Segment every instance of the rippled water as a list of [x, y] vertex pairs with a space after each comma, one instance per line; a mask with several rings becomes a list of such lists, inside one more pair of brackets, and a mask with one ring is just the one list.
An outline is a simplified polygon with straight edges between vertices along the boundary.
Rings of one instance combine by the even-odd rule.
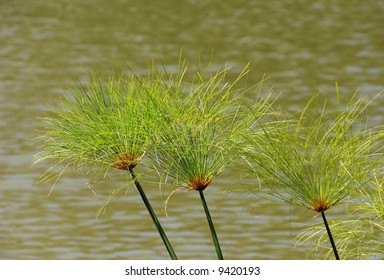
[[[90, 70], [108, 73], [114, 67], [121, 69], [128, 65], [138, 72], [145, 70], [153, 57], [171, 69], [176, 67], [181, 48], [192, 65], [208, 62], [212, 56], [216, 66], [231, 65], [235, 75], [251, 60], [252, 73], [248, 83], [256, 83], [264, 73], [270, 77], [267, 87], [274, 85], [275, 92], [280, 93], [279, 101], [291, 107], [299, 106], [318, 89], [332, 99], [335, 81], [339, 81], [342, 98], [346, 100], [358, 89], [361, 95], [373, 95], [384, 89], [384, 1], [331, 1], [191, 1], [131, 1], [127, 0], [103, 1], [46, 1], [2, 0], [0, 6], [0, 258], [7, 259], [169, 259], [136, 192], [131, 188], [114, 199], [103, 216], [96, 219], [96, 212], [109, 193], [126, 179], [119, 173], [112, 173], [108, 179], [92, 182], [102, 177], [85, 177], [76, 173], [63, 176], [49, 198], [50, 184], [37, 184], [39, 177], [49, 166], [47, 162], [31, 167], [33, 156], [39, 150], [30, 139], [34, 137], [39, 117], [43, 116], [68, 87], [79, 81], [86, 82]], [[226, 194], [221, 191], [235, 184], [240, 187], [249, 182], [233, 180], [239, 176], [233, 172], [226, 172], [206, 194], [222, 245], [224, 256], [229, 259], [301, 259], [306, 257], [305, 248], [294, 248], [296, 234], [308, 224], [318, 220], [313, 213], [291, 205], [276, 203], [248, 194]], [[170, 201], [167, 218], [163, 213], [161, 219], [180, 259], [212, 259], [216, 257], [198, 197], [194, 192], [176, 193]], [[161, 198], [156, 183], [147, 184], [148, 194], [156, 210], [161, 210]], [[368, 113], [377, 124], [382, 124], [383, 99], [379, 99]], [[89, 189], [89, 182], [96, 195]]]

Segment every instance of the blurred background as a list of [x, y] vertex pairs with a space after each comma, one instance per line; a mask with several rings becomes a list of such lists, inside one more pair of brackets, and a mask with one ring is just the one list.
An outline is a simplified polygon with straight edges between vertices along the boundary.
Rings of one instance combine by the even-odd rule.
[[[216, 68], [231, 66], [233, 75], [238, 74], [249, 61], [252, 71], [248, 78], [249, 85], [257, 83], [263, 75], [270, 76], [265, 88], [272, 88], [279, 97], [278, 102], [292, 108], [301, 107], [318, 89], [329, 98], [329, 103], [335, 102], [335, 81], [339, 83], [341, 99], [346, 102], [358, 89], [360, 96], [374, 96], [384, 88], [384, 1], [378, 0], [357, 1], [325, 0], [321, 1], [295, 0], [280, 1], [174, 0], [149, 1], [115, 0], [55, 0], [0, 0], [0, 259], [170, 259], [138, 195], [131, 184], [113, 199], [104, 213], [96, 219], [96, 212], [115, 187], [124, 185], [127, 178], [117, 170], [104, 178], [102, 174], [90, 176], [70, 172], [61, 178], [49, 196], [52, 183], [38, 184], [41, 175], [49, 166], [49, 161], [32, 166], [38, 147], [33, 141], [40, 121], [67, 91], [79, 82], [86, 83], [92, 70], [109, 74], [113, 68], [125, 69], [129, 66], [137, 73], [146, 72], [153, 58], [170, 69], [176, 69], [181, 49], [192, 67], [212, 61]], [[253, 178], [244, 178], [238, 170], [228, 170], [205, 192], [226, 259], [306, 259], [307, 248], [295, 246], [297, 234], [307, 226], [321, 220], [315, 213], [287, 203], [276, 202], [250, 194], [224, 192], [228, 188], [241, 188], [254, 183]], [[174, 194], [168, 203], [168, 217], [161, 209], [165, 194], [159, 191], [155, 174], [146, 174], [143, 184], [180, 259], [215, 259], [216, 255], [199, 198], [196, 192], [183, 192]], [[383, 125], [384, 100], [381, 96], [370, 108], [369, 117], [374, 125]], [[335, 208], [329, 211], [329, 219], [343, 216], [342, 211]]]

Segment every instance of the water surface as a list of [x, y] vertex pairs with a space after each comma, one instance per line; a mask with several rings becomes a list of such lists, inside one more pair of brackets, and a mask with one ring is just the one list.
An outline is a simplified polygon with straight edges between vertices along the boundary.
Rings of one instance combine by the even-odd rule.
[[[138, 1], [120, 0], [42, 1], [2, 0], [0, 6], [0, 258], [7, 259], [169, 259], [137, 194], [132, 187], [114, 199], [103, 215], [96, 219], [96, 211], [116, 185], [125, 182], [125, 176], [115, 171], [106, 179], [98, 181], [102, 176], [89, 177], [74, 173], [65, 174], [47, 198], [52, 184], [37, 184], [39, 177], [50, 165], [46, 162], [30, 167], [39, 148], [30, 139], [35, 137], [38, 120], [50, 110], [48, 104], [52, 104], [78, 81], [86, 83], [91, 70], [109, 74], [112, 68], [122, 69], [128, 65], [138, 72], [145, 72], [151, 60], [156, 59], [170, 69], [176, 69], [181, 49], [192, 66], [212, 60], [215, 68], [231, 65], [234, 77], [250, 61], [252, 70], [247, 82], [255, 83], [265, 74], [271, 77], [265, 88], [273, 86], [275, 92], [280, 94], [279, 101], [289, 107], [299, 107], [318, 89], [333, 102], [335, 81], [339, 82], [342, 99], [347, 100], [357, 89], [362, 96], [372, 96], [384, 89], [384, 2], [374, 0], [362, 1], [311, 1], [223, 1], [219, 0], [201, 1]], [[233, 186], [241, 187], [249, 184], [249, 180], [240, 181], [238, 172], [228, 171], [216, 181], [206, 194], [223, 248], [224, 256], [229, 259], [306, 259], [306, 248], [295, 248], [294, 236], [307, 225], [319, 220], [312, 212], [289, 204], [277, 203], [248, 194], [227, 194], [222, 191]], [[167, 215], [159, 215], [180, 259], [215, 259], [215, 254], [197, 193], [184, 192], [175, 194], [170, 201]], [[145, 186], [155, 208], [160, 213], [162, 197], [155, 182]], [[376, 124], [382, 124], [383, 98], [374, 103], [369, 115]], [[330, 218], [342, 215], [336, 208]]]

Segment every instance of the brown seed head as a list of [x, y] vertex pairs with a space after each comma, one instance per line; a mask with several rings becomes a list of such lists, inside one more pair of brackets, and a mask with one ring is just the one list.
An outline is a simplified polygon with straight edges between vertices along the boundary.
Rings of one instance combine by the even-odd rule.
[[112, 164], [112, 168], [113, 167], [118, 169], [127, 170], [136, 166], [139, 160], [139, 157], [129, 152], [124, 152], [126, 153], [121, 153], [116, 155], [116, 159], [115, 163]]
[[189, 180], [188, 185], [190, 188], [191, 189], [196, 190], [198, 191], [203, 190], [211, 183], [212, 179], [205, 178], [202, 176], [197, 176], [199, 177], [195, 177]]
[[315, 211], [318, 212], [323, 212], [331, 207], [331, 205], [326, 200], [322, 199], [317, 201], [312, 202], [310, 209]]

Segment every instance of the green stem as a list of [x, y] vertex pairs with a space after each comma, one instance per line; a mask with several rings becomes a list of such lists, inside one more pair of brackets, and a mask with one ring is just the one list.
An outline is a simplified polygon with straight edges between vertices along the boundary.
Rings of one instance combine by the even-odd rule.
[[340, 260], [336, 246], [330, 229], [325, 215], [323, 210], [322, 212], [321, 212], [324, 223], [330, 240], [333, 250], [336, 260]]
[[129, 171], [137, 189], [155, 225], [165, 245], [172, 260], [176, 260], [178, 259], [162, 227], [153, 209], [152, 208], [150, 203], [146, 196], [146, 195], [133, 170], [133, 167], [129, 167]]
[[219, 260], [223, 260], [224, 259], [222, 253], [219, 242], [211, 216], [203, 193], [203, 190], [199, 190], [201, 201], [203, 205], [207, 220], [208, 221], [212, 237], [215, 247], [217, 255]]

